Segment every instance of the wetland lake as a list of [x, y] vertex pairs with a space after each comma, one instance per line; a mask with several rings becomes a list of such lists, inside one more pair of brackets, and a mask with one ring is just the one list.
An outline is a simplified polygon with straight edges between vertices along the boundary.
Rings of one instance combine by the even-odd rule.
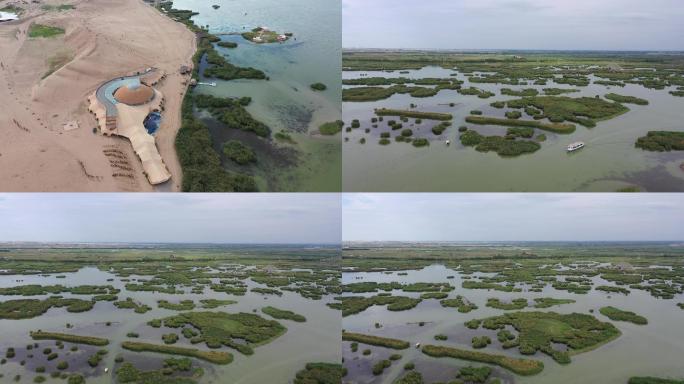
[[[429, 52], [349, 51], [343, 53], [343, 118], [345, 125], [343, 148], [343, 191], [406, 191], [684, 191], [684, 156], [681, 151], [648, 151], [635, 147], [637, 140], [652, 131], [683, 132], [684, 100], [682, 92], [684, 65], [681, 54], [664, 57], [644, 54], [594, 53], [531, 53], [492, 54]], [[534, 128], [529, 124], [574, 125], [567, 131]], [[573, 142], [585, 142], [586, 148], [568, 154], [566, 147]], [[414, 112], [447, 114], [446, 122], [419, 115]], [[476, 142], [466, 142], [462, 137], [466, 131], [479, 134]], [[510, 131], [513, 124], [527, 127], [528, 133]], [[583, 99], [584, 105], [574, 105], [566, 98]], [[375, 113], [383, 108], [395, 111], [389, 114]], [[434, 127], [444, 123], [445, 127], [435, 131]], [[613, 92], [618, 98], [606, 97]]]
[[342, 283], [343, 295], [336, 301], [343, 312], [343, 364], [347, 371], [343, 383], [435, 383], [439, 382], [494, 383], [589, 383], [625, 384], [633, 377], [657, 377], [679, 379], [684, 376], [680, 358], [684, 350], [684, 333], [681, 328], [684, 311], [684, 267], [679, 249], [674, 249], [665, 257], [656, 257], [669, 246], [661, 244], [658, 251], [628, 245], [569, 248], [555, 244], [533, 245], [509, 244], [458, 246], [403, 246], [384, 244], [376, 247], [365, 244], [344, 251]]
[[[42, 252], [39, 260], [28, 255], [34, 251], [7, 251], [0, 263], [0, 326], [3, 331], [0, 347], [2, 351], [1, 381], [38, 382], [56, 382], [55, 377], [69, 378], [69, 383], [128, 383], [292, 383], [295, 377], [321, 374], [340, 375], [339, 312], [326, 306], [339, 289], [339, 275], [334, 262], [336, 251], [325, 247], [246, 250], [246, 256], [234, 257], [242, 251], [192, 250], [107, 250], [79, 251], [77, 255], [62, 250]], [[307, 373], [309, 363], [324, 363]], [[274, 258], [258, 256], [265, 253], [278, 256]]]
[[[248, 190], [271, 191], [339, 191], [341, 187], [341, 138], [339, 134], [321, 134], [319, 127], [325, 123], [340, 120], [341, 112], [340, 101], [341, 29], [340, 0], [326, 0], [313, 3], [301, 0], [286, 2], [272, 0], [253, 2], [176, 0], [173, 4], [176, 14], [194, 24], [192, 28], [204, 28], [210, 36], [208, 40], [199, 44], [214, 47], [197, 59], [198, 72], [195, 79], [201, 83], [193, 90], [194, 94], [219, 98], [247, 100], [240, 108], [230, 108], [218, 113], [205, 105], [194, 109], [194, 115], [206, 125], [214, 148], [225, 171], [250, 177], [255, 185], [248, 184]], [[240, 142], [252, 155], [249, 161], [238, 160], [225, 146], [231, 142]], [[250, 32], [259, 28], [280, 34], [284, 40], [254, 40]], [[259, 126], [260, 132], [253, 131], [248, 127]], [[311, 86], [318, 83], [325, 87], [315, 89]], [[226, 118], [225, 111], [234, 115]]]

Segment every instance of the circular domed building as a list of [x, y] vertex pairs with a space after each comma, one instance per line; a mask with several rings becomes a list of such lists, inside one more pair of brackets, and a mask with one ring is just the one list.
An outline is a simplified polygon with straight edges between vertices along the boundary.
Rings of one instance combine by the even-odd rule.
[[139, 83], [133, 83], [119, 87], [113, 94], [113, 95], [117, 102], [133, 106], [145, 104], [152, 100], [155, 94], [152, 88], [144, 84], [137, 82]]

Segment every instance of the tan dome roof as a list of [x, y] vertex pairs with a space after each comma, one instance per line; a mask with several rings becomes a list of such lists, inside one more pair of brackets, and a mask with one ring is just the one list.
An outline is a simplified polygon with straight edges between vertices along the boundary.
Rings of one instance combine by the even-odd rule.
[[114, 97], [118, 102], [130, 105], [140, 105], [149, 102], [154, 96], [154, 92], [152, 88], [143, 84], [129, 84], [131, 85], [126, 85], [119, 88], [113, 93]]

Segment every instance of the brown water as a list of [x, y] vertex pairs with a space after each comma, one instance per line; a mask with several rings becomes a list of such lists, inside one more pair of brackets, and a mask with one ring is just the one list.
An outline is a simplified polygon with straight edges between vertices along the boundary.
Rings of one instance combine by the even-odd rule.
[[[361, 313], [343, 318], [343, 329], [350, 331], [398, 338], [411, 342], [412, 348], [397, 351], [359, 344], [359, 352], [351, 353], [349, 342], [343, 342], [343, 354], [349, 374], [344, 378], [344, 383], [360, 383], [387, 384], [404, 374], [403, 364], [414, 361], [417, 371], [422, 373], [426, 382], [447, 381], [454, 378], [460, 367], [480, 364], [449, 358], [436, 359], [424, 355], [414, 347], [415, 343], [459, 346], [470, 349], [470, 339], [475, 335], [489, 335], [493, 343], [482, 351], [522, 357], [516, 349], [504, 350], [499, 347], [495, 331], [483, 330], [471, 330], [462, 325], [468, 320], [503, 314], [507, 312], [484, 306], [488, 297], [496, 297], [502, 299], [548, 297], [573, 299], [577, 302], [540, 310], [562, 313], [587, 313], [591, 309], [595, 310], [594, 315], [602, 321], [611, 321], [597, 312], [600, 307], [608, 305], [635, 312], [648, 318], [650, 324], [641, 326], [625, 322], [612, 322], [623, 333], [619, 338], [595, 350], [571, 357], [573, 362], [563, 367], [539, 352], [531, 358], [544, 361], [544, 372], [531, 377], [521, 377], [494, 366], [494, 374], [506, 383], [535, 384], [563, 384], [586, 383], [625, 384], [631, 376], [652, 376], [684, 378], [684, 370], [680, 357], [684, 354], [684, 332], [681, 327], [684, 313], [675, 303], [683, 301], [684, 295], [677, 295], [674, 300], [657, 299], [642, 291], [634, 290], [628, 296], [592, 290], [586, 295], [574, 294], [546, 287], [543, 292], [507, 292], [461, 289], [461, 276], [458, 272], [440, 265], [433, 265], [423, 269], [408, 271], [408, 276], [401, 276], [396, 273], [343, 273], [343, 284], [366, 281], [411, 283], [416, 282], [447, 282], [457, 288], [449, 294], [449, 299], [461, 294], [479, 308], [466, 314], [460, 313], [454, 308], [443, 308], [437, 300], [424, 300], [412, 310], [396, 312], [387, 311], [385, 307], [374, 306]], [[371, 370], [372, 364], [392, 353], [399, 353], [403, 356], [380, 376], [373, 376]], [[448, 336], [448, 341], [435, 341], [433, 336], [440, 333]], [[396, 291], [394, 295], [417, 297], [421, 294]], [[613, 284], [595, 276], [593, 284]], [[369, 347], [373, 353], [369, 356], [362, 356], [361, 351]], [[382, 328], [375, 329], [375, 322], [382, 324]], [[427, 322], [422, 327], [417, 324], [422, 321]], [[455, 279], [446, 279], [451, 274]], [[540, 309], [526, 308], [533, 311]]]
[[[406, 94], [396, 94], [387, 99], [373, 102], [343, 102], [343, 117], [348, 126], [352, 119], [361, 120], [361, 128], [343, 134], [350, 140], [343, 143], [343, 190], [377, 192], [444, 191], [538, 191], [612, 191], [629, 186], [638, 186], [647, 191], [684, 191], [684, 172], [679, 167], [684, 161], [684, 153], [653, 153], [634, 148], [636, 139], [652, 130], [684, 131], [684, 98], [671, 96], [668, 92], [671, 88], [653, 90], [630, 84], [624, 87], [609, 87], [592, 84], [586, 87], [577, 87], [550, 82], [544, 86], [514, 86], [495, 84], [471, 84], [476, 87], [493, 92], [496, 96], [486, 99], [462, 95], [452, 90], [444, 90], [429, 98], [414, 98]], [[494, 153], [481, 153], [459, 144], [457, 127], [466, 125], [483, 134], [505, 134], [506, 127], [465, 124], [465, 118], [471, 110], [482, 109], [483, 115], [504, 116], [505, 109], [497, 109], [490, 106], [491, 102], [518, 98], [499, 94], [501, 88], [521, 89], [530, 88], [540, 89], [550, 87], [579, 89], [580, 92], [566, 94], [571, 97], [604, 95], [611, 92], [639, 97], [649, 100], [649, 106], [627, 105], [631, 111], [613, 119], [600, 122], [592, 129], [577, 125], [577, 131], [567, 136], [539, 131], [548, 137], [538, 152], [513, 158], [502, 158]], [[438, 138], [430, 132], [431, 124], [425, 121], [419, 126], [410, 127], [420, 136], [433, 139], [429, 148], [415, 148], [409, 144], [393, 142], [387, 146], [377, 144], [381, 129], [372, 129], [370, 123], [374, 108], [408, 109], [411, 102], [421, 111], [447, 112], [454, 115], [453, 125]], [[448, 78], [457, 71], [434, 67], [426, 67], [419, 70], [412, 70], [407, 74], [367, 71], [344, 71], [343, 78], [357, 78], [364, 74], [368, 77]], [[577, 153], [567, 154], [565, 148], [574, 141], [584, 141], [588, 146]], [[456, 78], [465, 81], [463, 88], [472, 86], [460, 72]], [[367, 144], [357, 143], [361, 137], [366, 137]], [[451, 146], [444, 145], [447, 138], [452, 142]], [[370, 134], [364, 133], [364, 128], [371, 128]]]

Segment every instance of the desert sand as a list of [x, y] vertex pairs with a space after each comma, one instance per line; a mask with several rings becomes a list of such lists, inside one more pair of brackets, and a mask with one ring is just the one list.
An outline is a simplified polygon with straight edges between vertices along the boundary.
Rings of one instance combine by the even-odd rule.
[[[0, 152], [0, 191], [154, 191], [143, 173], [141, 164], [127, 139], [103, 136], [92, 131], [97, 125], [95, 117], [88, 112], [87, 98], [102, 83], [112, 78], [150, 67], [160, 68], [168, 76], [154, 87], [163, 92], [165, 99], [162, 123], [156, 134], [157, 147], [173, 178], [156, 190], [179, 191], [182, 179], [181, 169], [174, 148], [174, 140], [180, 125], [180, 106], [186, 87], [179, 72], [180, 65], [191, 65], [195, 46], [195, 36], [183, 25], [170, 19], [140, 0], [88, 0], [57, 2], [53, 1], [36, 3], [15, 0], [0, 2], [0, 8], [11, 3], [26, 9], [19, 20], [0, 24]], [[50, 38], [28, 38], [27, 31], [33, 22], [64, 28], [66, 34]], [[44, 4], [72, 4], [76, 9], [44, 11], [40, 8]]]

